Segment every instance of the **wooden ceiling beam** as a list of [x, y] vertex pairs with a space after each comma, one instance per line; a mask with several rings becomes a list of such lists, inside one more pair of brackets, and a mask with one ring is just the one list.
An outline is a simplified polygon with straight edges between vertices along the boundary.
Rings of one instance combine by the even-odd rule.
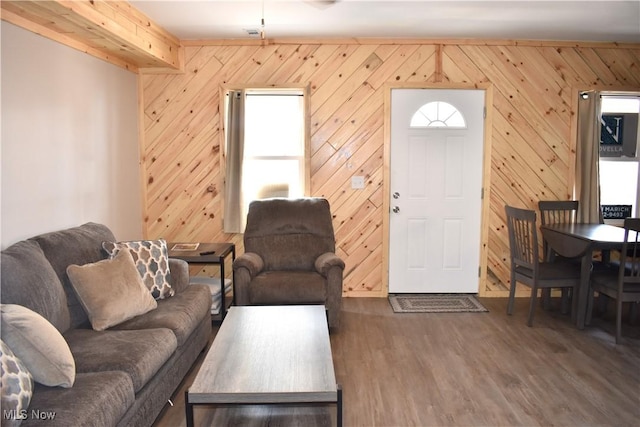
[[166, 69], [178, 70], [182, 69], [182, 48], [180, 40], [156, 24], [126, 1], [112, 1], [96, 0], [74, 1], [51, 0], [45, 1], [21, 0], [2, 0], [1, 5], [1, 19], [16, 25], [135, 72], [141, 69]]

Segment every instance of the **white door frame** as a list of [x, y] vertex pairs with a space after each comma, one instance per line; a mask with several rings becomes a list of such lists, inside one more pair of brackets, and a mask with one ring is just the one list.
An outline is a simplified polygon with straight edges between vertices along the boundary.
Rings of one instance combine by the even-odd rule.
[[384, 296], [388, 296], [389, 288], [389, 248], [390, 238], [389, 234], [390, 210], [390, 163], [391, 141], [391, 89], [476, 89], [485, 91], [485, 104], [486, 116], [484, 125], [483, 176], [482, 181], [483, 196], [481, 204], [481, 221], [479, 289], [479, 296], [483, 296], [486, 291], [486, 285], [488, 257], [488, 232], [490, 200], [489, 196], [491, 165], [491, 146], [492, 112], [493, 99], [492, 94], [493, 87], [491, 83], [470, 84], [432, 83], [416, 82], [417, 83], [386, 84], [384, 98], [384, 143], [383, 166], [383, 235], [382, 280]]

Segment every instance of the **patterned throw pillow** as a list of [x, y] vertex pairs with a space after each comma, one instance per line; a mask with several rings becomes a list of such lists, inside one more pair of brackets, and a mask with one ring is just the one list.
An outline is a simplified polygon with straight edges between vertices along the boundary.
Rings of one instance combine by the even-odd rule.
[[174, 295], [175, 291], [171, 287], [169, 282], [170, 276], [168, 257], [168, 248], [165, 240], [161, 239], [157, 240], [150, 240], [115, 242], [103, 242], [102, 246], [111, 259], [122, 249], [129, 250], [134, 260], [136, 267], [142, 278], [145, 285], [150, 291], [152, 295], [155, 299], [163, 299]]
[[22, 362], [11, 350], [4, 342], [0, 340], [1, 389], [2, 426], [18, 426], [21, 422], [32, 398], [34, 383], [31, 375]]

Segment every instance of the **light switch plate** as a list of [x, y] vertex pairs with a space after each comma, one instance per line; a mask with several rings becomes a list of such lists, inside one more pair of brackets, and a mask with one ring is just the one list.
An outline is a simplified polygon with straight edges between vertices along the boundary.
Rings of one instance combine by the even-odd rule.
[[363, 176], [353, 176], [351, 180], [351, 185], [352, 189], [364, 189], [365, 187], [365, 181]]

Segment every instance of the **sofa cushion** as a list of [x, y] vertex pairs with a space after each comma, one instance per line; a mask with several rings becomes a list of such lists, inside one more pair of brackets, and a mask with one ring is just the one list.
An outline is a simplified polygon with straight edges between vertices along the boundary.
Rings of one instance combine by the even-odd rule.
[[64, 332], [70, 327], [70, 314], [67, 305], [67, 298], [61, 281], [36, 241], [21, 241], [2, 251], [0, 263], [1, 294], [3, 303], [20, 305], [28, 308], [40, 314], [56, 327], [57, 331]]
[[2, 339], [23, 362], [36, 382], [50, 386], [72, 387], [75, 379], [75, 362], [68, 345], [58, 330], [39, 314], [25, 307], [12, 304], [0, 304], [1, 324], [1, 331]]
[[181, 292], [171, 298], [163, 300], [159, 300], [157, 309], [122, 323], [114, 327], [113, 330], [139, 330], [161, 328], [166, 328], [172, 330], [177, 340], [177, 345], [182, 346], [193, 331], [205, 316], [210, 316], [211, 299], [210, 292], [206, 286], [202, 285], [191, 285]]
[[[30, 426], [64, 427], [75, 426], [112, 427], [117, 424], [129, 408], [133, 405], [135, 397], [132, 381], [126, 373], [117, 371], [98, 372], [78, 374], [74, 386], [69, 389], [62, 389], [54, 387], [48, 387], [37, 384], [35, 389], [27, 419], [22, 422], [21, 427]], [[32, 418], [31, 409], [40, 411], [44, 416], [55, 413], [55, 417], [50, 418], [45, 421]]]
[[168, 329], [124, 330], [115, 330], [97, 331], [90, 329], [75, 329], [67, 332], [65, 336], [76, 361], [76, 369], [78, 373], [111, 371], [116, 370], [126, 372], [131, 378], [136, 394], [148, 382], [172, 355], [177, 347], [177, 341], [173, 333]]
[[1, 377], [0, 381], [1, 393], [0, 403], [3, 412], [2, 417], [2, 426], [16, 426], [20, 424], [22, 411], [28, 409], [32, 396], [34, 383], [31, 375], [23, 363], [1, 339], [0, 341], [0, 365]]
[[106, 226], [94, 223], [87, 223], [80, 226], [44, 234], [29, 239], [37, 242], [62, 283], [66, 293], [71, 319], [71, 328], [89, 324], [87, 315], [78, 300], [66, 272], [66, 267], [72, 264], [82, 265], [95, 262], [107, 258], [101, 246], [103, 241], [115, 241], [114, 235]]
[[130, 252], [133, 258], [136, 267], [145, 285], [149, 290], [155, 299], [163, 299], [174, 295], [174, 291], [169, 283], [170, 279], [170, 273], [166, 240], [161, 239], [157, 240], [147, 240], [120, 242], [102, 242], [103, 248], [112, 259], [119, 251], [126, 250]]
[[315, 303], [324, 304], [327, 297], [325, 280], [320, 274], [313, 272], [291, 271], [266, 271], [255, 277], [251, 283], [251, 287], [250, 304], [296, 304]]
[[81, 266], [75, 265], [68, 266], [67, 273], [81, 303], [89, 317], [93, 329], [100, 331], [156, 308], [157, 304], [145, 286], [135, 266], [131, 254], [127, 251], [119, 251], [113, 259], [103, 260]]

